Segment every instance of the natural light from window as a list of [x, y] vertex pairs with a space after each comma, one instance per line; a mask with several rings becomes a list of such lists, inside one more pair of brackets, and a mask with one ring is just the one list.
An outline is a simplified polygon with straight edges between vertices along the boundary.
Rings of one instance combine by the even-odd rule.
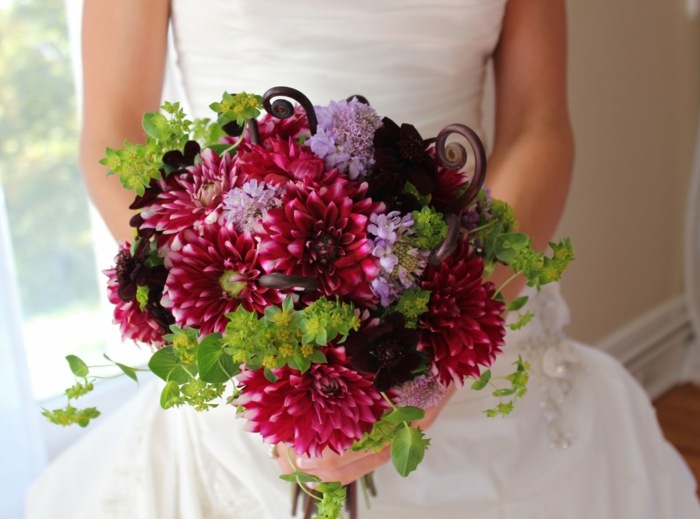
[[103, 353], [107, 351], [112, 359], [129, 364], [141, 363], [146, 356], [131, 344], [122, 344], [116, 327], [111, 322], [111, 309], [105, 294], [106, 279], [100, 272], [109, 266], [117, 249], [90, 208], [78, 166], [78, 121], [71, 55], [64, 0], [0, 0], [0, 115], [0, 186], [4, 192], [7, 214], [1, 216], [8, 220], [21, 303], [22, 329], [35, 397], [40, 400], [59, 394], [74, 381], [64, 357], [68, 354], [77, 354], [90, 364], [104, 364]]

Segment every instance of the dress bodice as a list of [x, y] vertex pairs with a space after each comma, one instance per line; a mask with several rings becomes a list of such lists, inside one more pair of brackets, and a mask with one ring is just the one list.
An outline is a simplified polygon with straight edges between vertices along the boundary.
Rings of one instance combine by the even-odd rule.
[[460, 122], [479, 130], [483, 87], [487, 62], [498, 41], [506, 0], [354, 0], [350, 2], [267, 0], [224, 0], [218, 1], [172, 0], [173, 32], [178, 66], [189, 105], [195, 116], [210, 116], [209, 103], [219, 100], [223, 91], [262, 93], [272, 86], [285, 85], [301, 90], [315, 104], [323, 104], [355, 94], [364, 95], [381, 115], [416, 125], [426, 138], [434, 136], [447, 123]]

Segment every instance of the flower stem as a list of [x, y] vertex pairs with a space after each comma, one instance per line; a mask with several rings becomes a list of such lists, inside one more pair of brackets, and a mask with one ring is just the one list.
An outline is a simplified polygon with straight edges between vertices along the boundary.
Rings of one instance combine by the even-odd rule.
[[508, 284], [514, 280], [520, 274], [516, 272], [516, 273], [512, 274], [508, 279], [504, 281], [494, 294], [493, 298], [496, 298]]
[[238, 140], [229, 147], [224, 150], [221, 154], [222, 155], [227, 152], [231, 152], [237, 149], [242, 142], [243, 140], [243, 134], [244, 134], [248, 124], [247, 120], [246, 120], [243, 125], [241, 136]]

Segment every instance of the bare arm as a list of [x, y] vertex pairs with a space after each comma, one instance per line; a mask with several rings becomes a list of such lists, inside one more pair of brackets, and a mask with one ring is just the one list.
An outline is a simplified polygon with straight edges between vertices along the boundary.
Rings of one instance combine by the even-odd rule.
[[566, 84], [566, 20], [563, 0], [512, 0], [508, 3], [501, 40], [495, 54], [496, 94], [496, 132], [488, 179], [495, 196], [506, 200], [514, 206], [525, 232], [534, 236], [536, 247], [544, 248], [555, 230], [564, 207], [570, 179], [573, 159], [573, 140], [568, 114]]
[[82, 45], [84, 96], [82, 130], [80, 145], [80, 164], [90, 196], [117, 240], [131, 239], [131, 230], [127, 223], [132, 213], [127, 209], [134, 197], [133, 193], [124, 189], [115, 175], [107, 177], [107, 169], [98, 162], [104, 157], [106, 147], [121, 148], [125, 138], [133, 142], [142, 142], [145, 138], [141, 125], [142, 113], [156, 110], [160, 103], [167, 46], [167, 32], [169, 17], [169, 0], [84, 0]]
[[[510, 0], [507, 5], [500, 42], [494, 56], [496, 87], [496, 110], [494, 151], [489, 164], [487, 182], [495, 197], [506, 201], [512, 205], [520, 222], [522, 231], [533, 237], [535, 249], [543, 250], [555, 231], [563, 211], [570, 182], [574, 151], [572, 132], [568, 116], [566, 81], [566, 22], [564, 0]], [[517, 294], [525, 283], [523, 279], [509, 285], [505, 295], [511, 297]]]

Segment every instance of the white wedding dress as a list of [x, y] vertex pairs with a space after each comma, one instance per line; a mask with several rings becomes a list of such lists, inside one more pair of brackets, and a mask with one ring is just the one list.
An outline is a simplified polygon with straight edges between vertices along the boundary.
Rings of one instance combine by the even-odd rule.
[[[360, 501], [360, 519], [700, 519], [700, 512], [691, 475], [676, 451], [663, 439], [647, 396], [618, 362], [603, 353], [571, 341], [562, 332], [569, 316], [556, 286], [550, 286], [530, 299], [535, 320], [522, 331], [509, 333], [506, 349], [493, 368], [496, 373], [508, 373], [519, 353], [533, 366], [528, 393], [508, 418], [487, 418], [482, 411], [495, 405], [493, 396], [466, 388], [457, 393], [428, 433], [433, 442], [418, 470], [405, 479], [397, 475], [390, 464], [376, 471], [377, 495], [368, 511]], [[354, 94], [364, 94], [381, 115], [416, 124], [424, 137], [433, 136], [446, 123], [461, 122], [479, 129], [485, 68], [499, 35], [506, 0], [354, 0], [350, 2], [269, 0], [173, 0], [173, 29], [184, 88], [194, 116], [210, 116], [208, 106], [225, 91], [259, 92], [278, 85], [297, 87], [318, 105]], [[91, 426], [84, 438], [57, 459], [33, 488], [28, 499], [28, 519], [283, 519], [290, 516], [291, 485], [278, 479], [277, 463], [267, 456], [268, 447], [255, 435], [245, 431], [233, 408], [225, 405], [205, 414], [186, 408], [162, 411], [159, 406], [159, 384], [149, 384], [116, 414]]]

